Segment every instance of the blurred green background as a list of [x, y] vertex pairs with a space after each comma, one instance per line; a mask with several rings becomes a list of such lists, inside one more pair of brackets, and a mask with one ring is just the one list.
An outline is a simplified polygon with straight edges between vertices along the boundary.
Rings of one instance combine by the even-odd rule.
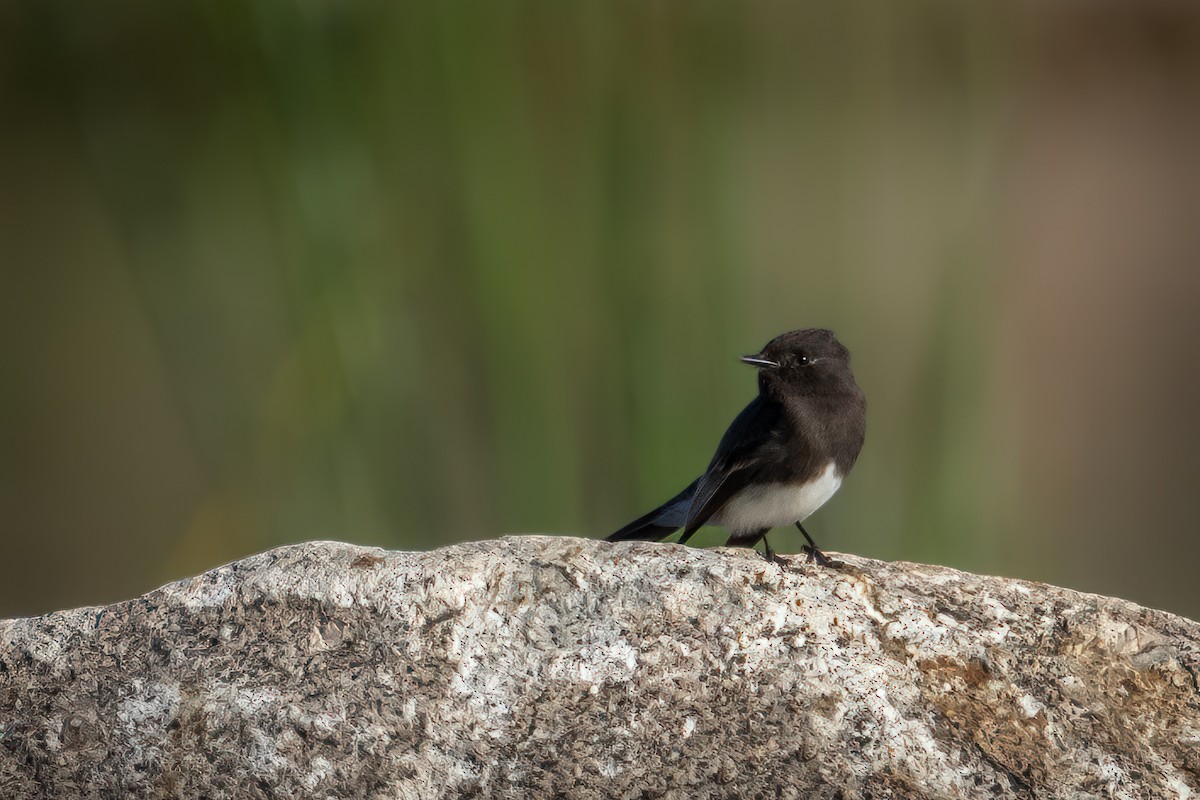
[[[867, 444], [852, 478], [808, 526], [827, 549], [1045, 580], [1200, 616], [1197, 504], [1200, 463], [1200, 6], [1178, 3], [490, 3], [67, 3], [0, 4], [0, 616], [117, 600], [276, 544], [319, 537], [409, 549], [525, 531], [601, 537], [674, 493], [702, 470], [727, 423], [754, 393], [754, 374], [735, 360], [788, 328], [830, 326], [850, 348], [870, 406]], [[798, 550], [798, 533], [778, 530], [776, 547]]]

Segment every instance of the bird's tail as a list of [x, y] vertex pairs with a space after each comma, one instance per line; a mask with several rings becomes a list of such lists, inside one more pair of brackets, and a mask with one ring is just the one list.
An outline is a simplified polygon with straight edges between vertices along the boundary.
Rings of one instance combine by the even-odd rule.
[[607, 541], [641, 540], [660, 541], [685, 525], [691, 500], [699, 480], [699, 478], [685, 489], [662, 505], [633, 521], [607, 537]]

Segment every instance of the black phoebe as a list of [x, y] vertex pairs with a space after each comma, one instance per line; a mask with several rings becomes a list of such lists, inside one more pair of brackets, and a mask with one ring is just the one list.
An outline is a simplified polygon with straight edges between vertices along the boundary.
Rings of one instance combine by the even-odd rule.
[[865, 437], [865, 399], [850, 370], [849, 352], [828, 329], [809, 329], [784, 333], [770, 341], [760, 353], [740, 359], [758, 369], [759, 395], [732, 421], [705, 473], [669, 501], [610, 535], [607, 540], [661, 540], [682, 527], [681, 544], [705, 524], [721, 525], [731, 532], [726, 545], [753, 547], [762, 539], [768, 561], [777, 560], [765, 537], [772, 527], [795, 524], [806, 537], [808, 558], [824, 565], [830, 563], [800, 523], [832, 497], [855, 463]]

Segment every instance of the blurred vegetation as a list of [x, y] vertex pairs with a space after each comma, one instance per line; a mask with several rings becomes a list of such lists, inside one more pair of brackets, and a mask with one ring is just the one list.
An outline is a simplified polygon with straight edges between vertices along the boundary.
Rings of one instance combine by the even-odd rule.
[[[849, 345], [870, 404], [868, 443], [854, 475], [809, 527], [826, 548], [1053, 581], [1200, 615], [1192, 574], [1200, 553], [1193, 507], [1200, 475], [1197, 359], [1200, 13], [1183, 4], [749, 3], [309, 3], [19, 3], [0, 6], [0, 366], [0, 615], [116, 600], [278, 543], [322, 537], [411, 549], [528, 530], [600, 537], [673, 493], [702, 470], [725, 426], [754, 392], [753, 374], [735, 360], [785, 329], [828, 325]], [[779, 530], [776, 547], [798, 550], [796, 536]]]

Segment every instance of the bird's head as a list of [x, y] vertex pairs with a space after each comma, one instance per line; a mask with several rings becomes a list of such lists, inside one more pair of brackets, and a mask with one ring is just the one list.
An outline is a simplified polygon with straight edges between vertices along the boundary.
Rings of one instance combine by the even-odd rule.
[[849, 366], [850, 354], [846, 347], [838, 341], [832, 331], [820, 328], [812, 328], [784, 333], [771, 340], [759, 353], [741, 357], [743, 362], [756, 367], [759, 371], [760, 390], [787, 387], [792, 391], [802, 393], [821, 393], [835, 391], [848, 380], [853, 385], [853, 378]]

